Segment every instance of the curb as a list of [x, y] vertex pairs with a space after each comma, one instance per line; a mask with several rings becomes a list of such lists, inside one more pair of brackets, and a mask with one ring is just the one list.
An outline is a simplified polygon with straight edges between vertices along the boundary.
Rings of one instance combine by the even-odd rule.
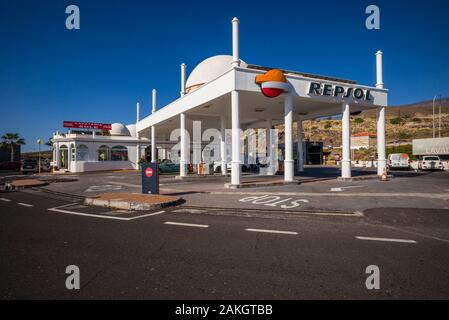
[[7, 191], [21, 190], [29, 188], [41, 187], [49, 184], [46, 182], [40, 181], [39, 183], [35, 183], [28, 185], [15, 185], [14, 182], [9, 182], [5, 183], [4, 190]]
[[104, 207], [122, 210], [128, 210], [143, 211], [166, 208], [179, 205], [185, 202], [181, 197], [176, 200], [162, 203], [157, 203], [151, 204], [149, 203], [135, 202], [119, 200], [107, 200], [101, 199], [94, 197], [85, 198], [84, 203], [86, 205]]
[[224, 188], [229, 189], [236, 189], [251, 188], [264, 187], [275, 186], [294, 185], [298, 185], [302, 183], [299, 181], [287, 182], [281, 181], [283, 182], [269, 182], [263, 183], [265, 182], [259, 183], [245, 183], [237, 185], [232, 185], [234, 184], [228, 183], [224, 184]]
[[[379, 175], [370, 175], [368, 176], [357, 176], [349, 178], [345, 178], [339, 177], [337, 179], [338, 181], [347, 182], [357, 181], [370, 180], [381, 180]], [[387, 180], [390, 180], [394, 178], [394, 176], [392, 175], [387, 175]]]

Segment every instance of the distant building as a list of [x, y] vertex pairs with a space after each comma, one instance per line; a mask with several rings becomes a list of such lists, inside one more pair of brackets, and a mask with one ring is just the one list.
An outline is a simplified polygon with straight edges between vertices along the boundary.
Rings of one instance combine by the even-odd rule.
[[367, 132], [360, 132], [362, 133], [353, 134], [351, 137], [351, 149], [353, 150], [368, 149], [372, 147], [376, 147], [377, 143], [376, 134], [371, 133]]
[[57, 133], [52, 137], [53, 147], [53, 163], [55, 171], [70, 172], [80, 172], [104, 170], [114, 170], [137, 169], [139, 158], [146, 154], [146, 148], [151, 144], [148, 139], [137, 137], [135, 130], [135, 125], [130, 125], [126, 126], [119, 123], [114, 123], [110, 131], [110, 135], [101, 135], [94, 132], [89, 134], [68, 132], [67, 134]]

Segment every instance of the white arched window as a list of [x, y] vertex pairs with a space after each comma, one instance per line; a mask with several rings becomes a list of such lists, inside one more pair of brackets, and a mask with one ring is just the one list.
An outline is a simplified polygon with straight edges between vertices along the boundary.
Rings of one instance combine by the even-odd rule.
[[88, 161], [89, 159], [88, 154], [89, 156], [89, 151], [87, 146], [83, 144], [77, 146], [77, 161]]
[[103, 145], [99, 147], [98, 152], [98, 161], [109, 161], [110, 159], [110, 151], [108, 146], [104, 145]]
[[128, 159], [128, 151], [126, 147], [122, 146], [115, 146], [111, 148], [111, 160], [114, 161], [127, 161]]

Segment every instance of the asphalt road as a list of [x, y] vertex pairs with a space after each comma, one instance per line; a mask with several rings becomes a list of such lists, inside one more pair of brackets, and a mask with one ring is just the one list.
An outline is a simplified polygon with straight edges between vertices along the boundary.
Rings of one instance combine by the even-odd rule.
[[[132, 220], [114, 220], [109, 217], [120, 217], [121, 213], [103, 215], [104, 209], [94, 209], [69, 204], [76, 199], [35, 192], [0, 193], [0, 298], [5, 299], [111, 299], [395, 299], [449, 299], [449, 213], [447, 209], [402, 207], [398, 208], [380, 207], [364, 210], [363, 215], [315, 215], [311, 212], [292, 212], [284, 214], [259, 208], [253, 211], [178, 208]], [[67, 290], [65, 285], [67, 265], [75, 265], [80, 268], [81, 290]], [[378, 265], [380, 272], [380, 290], [368, 290], [364, 284], [369, 275], [364, 272], [369, 265]], [[63, 206], [70, 213], [48, 210]], [[324, 195], [320, 202], [327, 201]]]

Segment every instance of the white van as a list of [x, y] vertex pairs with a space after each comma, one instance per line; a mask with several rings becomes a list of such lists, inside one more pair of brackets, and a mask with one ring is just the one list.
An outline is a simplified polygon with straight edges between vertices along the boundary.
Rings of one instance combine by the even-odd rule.
[[410, 168], [410, 159], [408, 154], [404, 153], [393, 153], [395, 154], [390, 154], [388, 157], [388, 168], [391, 169], [405, 169], [409, 170]]

